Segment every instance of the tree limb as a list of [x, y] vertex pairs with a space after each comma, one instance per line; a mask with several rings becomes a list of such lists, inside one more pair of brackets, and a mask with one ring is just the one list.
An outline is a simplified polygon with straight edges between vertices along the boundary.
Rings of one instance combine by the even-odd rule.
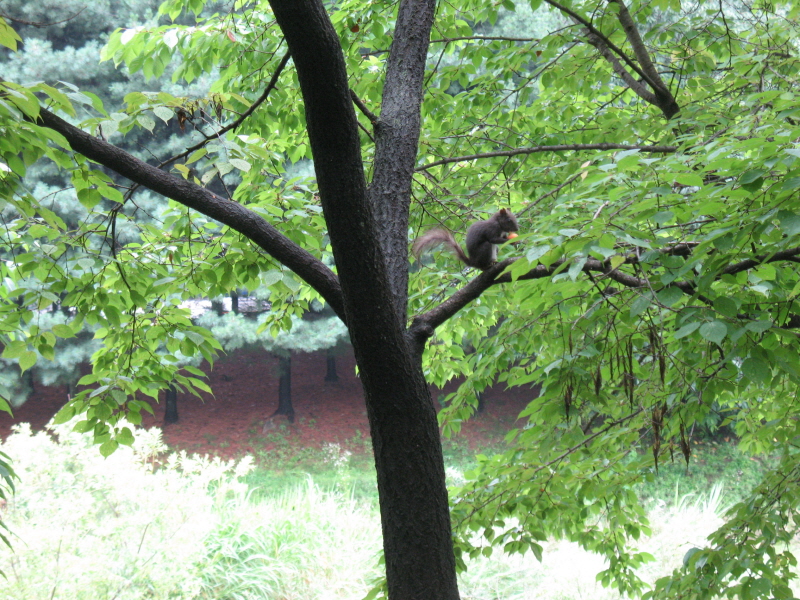
[[375, 213], [379, 229], [379, 240], [383, 247], [389, 281], [393, 294], [393, 304], [399, 319], [405, 325], [408, 293], [408, 231], [412, 184], [418, 153], [419, 136], [421, 127], [420, 113], [423, 96], [423, 85], [431, 30], [434, 20], [435, 2], [426, 0], [400, 2], [390, 53], [386, 63], [386, 74], [381, 103], [380, 117], [375, 129], [376, 137], [373, 177], [369, 189], [369, 201]]
[[373, 126], [375, 126], [379, 120], [379, 117], [369, 110], [365, 103], [358, 97], [354, 90], [350, 89], [350, 94], [353, 101], [359, 109], [368, 119]]
[[[433, 335], [435, 328], [453, 316], [472, 301], [476, 299], [491, 286], [512, 281], [510, 273], [501, 274], [518, 259], [511, 258], [498, 263], [480, 274], [433, 309], [414, 318], [410, 330], [415, 342], [422, 345]], [[628, 288], [641, 288], [650, 287], [650, 283], [647, 279], [634, 276], [611, 267], [611, 259], [600, 260], [588, 257], [581, 270], [586, 273], [598, 272]], [[719, 275], [734, 274], [763, 264], [791, 259], [800, 255], [800, 246], [769, 254], [760, 255], [731, 265], [721, 270]], [[551, 277], [572, 259], [561, 259], [548, 266], [540, 264], [516, 279], [520, 281]], [[692, 244], [677, 244], [662, 250], [665, 254], [687, 256], [691, 256]], [[697, 292], [694, 284], [687, 281], [673, 282], [669, 284], [678, 288], [688, 295], [693, 295]], [[637, 264], [639, 260], [635, 253], [626, 257], [624, 264]], [[792, 316], [789, 321], [800, 327], [800, 316]], [[701, 296], [700, 300], [707, 304], [713, 304], [710, 299]]]
[[582, 25], [591, 33], [595, 35], [600, 39], [638, 75], [649, 82], [649, 78], [635, 62], [620, 48], [614, 44], [599, 30], [588, 20], [569, 8], [561, 4], [555, 0], [544, 0], [549, 4], [570, 17], [577, 23]]
[[119, 148], [87, 133], [70, 124], [42, 107], [37, 124], [52, 129], [65, 137], [73, 150], [137, 183], [203, 214], [241, 233], [253, 241], [270, 255], [295, 273], [319, 293], [342, 320], [346, 322], [341, 289], [336, 275], [321, 261], [283, 235], [262, 217], [238, 203], [221, 198], [207, 189], [157, 168], [142, 161]]

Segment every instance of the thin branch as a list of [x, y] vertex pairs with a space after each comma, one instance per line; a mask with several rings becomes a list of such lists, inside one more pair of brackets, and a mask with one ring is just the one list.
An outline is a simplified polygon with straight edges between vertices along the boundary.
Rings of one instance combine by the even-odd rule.
[[59, 21], [45, 23], [28, 21], [10, 16], [6, 13], [0, 13], [0, 16], [8, 20], [25, 25], [40, 28], [44, 28], [70, 21], [78, 16], [87, 8], [88, 4], [87, 4], [71, 16]]
[[379, 117], [369, 110], [365, 104], [357, 95], [354, 90], [350, 89], [350, 95], [353, 102], [359, 109], [368, 119], [374, 127], [379, 120]]
[[498, 36], [462, 36], [464, 37], [443, 38], [429, 41], [432, 43], [448, 43], [456, 41], [469, 41], [474, 40], [497, 41], [526, 42], [540, 42], [541, 38], [522, 38]]
[[211, 139], [218, 138], [227, 132], [236, 128], [242, 124], [268, 97], [270, 93], [277, 83], [278, 78], [288, 62], [291, 54], [288, 50], [282, 58], [272, 76], [270, 81], [262, 94], [241, 116], [231, 123], [223, 127], [219, 130], [205, 139], [188, 148], [183, 152], [164, 161], [159, 164], [157, 168], [162, 168], [182, 158], [188, 157], [191, 153], [205, 145]]
[[521, 211], [517, 213], [517, 216], [521, 216], [547, 198], [556, 194], [565, 187], [573, 182], [586, 172], [586, 171], [582, 169], [552, 190], [544, 194], [532, 202]]
[[677, 151], [677, 146], [644, 146], [607, 143], [599, 143], [597, 144], [572, 144], [541, 146], [500, 151], [446, 158], [416, 167], [415, 171], [422, 171], [440, 165], [464, 161], [505, 156], [524, 155], [545, 152], [600, 150], [637, 150], [650, 153], [671, 153]]

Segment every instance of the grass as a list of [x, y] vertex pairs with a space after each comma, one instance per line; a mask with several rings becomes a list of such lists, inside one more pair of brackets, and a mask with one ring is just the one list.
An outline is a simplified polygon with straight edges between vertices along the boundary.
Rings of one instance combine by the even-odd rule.
[[[366, 440], [361, 435], [348, 442], [294, 452], [280, 431], [271, 432], [272, 451], [256, 457], [257, 465], [196, 458], [181, 453], [167, 460], [155, 458], [163, 448], [156, 430], [137, 432], [136, 448], [122, 448], [108, 459], [101, 458], [95, 445], [64, 427], [57, 428], [58, 439], [23, 428], [8, 438], [1, 449], [13, 456], [21, 478], [16, 496], [2, 515], [14, 534], [14, 553], [0, 551], [0, 567], [8, 578], [0, 581], [0, 598], [11, 600], [138, 600], [362, 599], [381, 573], [377, 557], [381, 546], [374, 469]], [[697, 444], [688, 473], [681, 463], [661, 465], [658, 476], [641, 487], [640, 494], [650, 500], [653, 534], [637, 548], [658, 557], [639, 572], [649, 582], [679, 566], [687, 548], [703, 543], [705, 536], [720, 524], [719, 510], [756, 479], [763, 465], [740, 455], [727, 444]], [[547, 541], [542, 564], [532, 556], [507, 556], [500, 553], [471, 562], [459, 585], [464, 600], [583, 599], [601, 600], [619, 597], [595, 582], [595, 574], [604, 568], [601, 559], [566, 542]], [[456, 477], [472, 465], [472, 453], [462, 439], [444, 442], [448, 475]], [[708, 493], [710, 480], [721, 472], [725, 478], [725, 495], [718, 486]]]

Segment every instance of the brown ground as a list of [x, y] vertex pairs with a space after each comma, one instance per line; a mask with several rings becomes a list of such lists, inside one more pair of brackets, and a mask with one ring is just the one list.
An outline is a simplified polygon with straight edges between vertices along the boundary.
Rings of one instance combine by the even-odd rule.
[[[208, 396], [201, 400], [189, 394], [178, 394], [179, 423], [163, 426], [163, 395], [159, 404], [153, 404], [155, 416], [146, 415], [142, 425], [163, 427], [165, 441], [173, 448], [231, 457], [254, 451], [253, 444], [266, 451], [271, 447], [265, 441], [273, 429], [280, 427], [295, 448], [320, 447], [325, 441], [342, 443], [368, 437], [369, 431], [361, 387], [355, 373], [352, 352], [337, 358], [338, 383], [325, 382], [326, 362], [325, 352], [293, 355], [292, 360], [292, 397], [296, 418], [292, 425], [283, 417], [269, 418], [277, 408], [278, 388], [276, 360], [265, 351], [240, 351], [216, 362], [208, 380], [215, 396]], [[505, 390], [503, 385], [485, 392], [486, 410], [466, 423], [461, 433], [473, 447], [500, 441], [532, 396], [531, 390]], [[0, 436], [6, 437], [15, 422], [30, 422], [35, 430], [41, 429], [66, 400], [66, 387], [39, 387], [26, 403], [14, 410], [14, 418], [0, 412]], [[454, 384], [449, 384], [444, 391], [432, 389], [433, 398], [456, 389]]]

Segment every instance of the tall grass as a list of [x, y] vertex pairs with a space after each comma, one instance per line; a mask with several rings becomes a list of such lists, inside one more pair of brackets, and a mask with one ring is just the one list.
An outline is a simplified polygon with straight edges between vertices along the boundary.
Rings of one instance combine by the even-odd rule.
[[[105, 460], [87, 437], [70, 432], [67, 425], [36, 435], [23, 425], [1, 447], [12, 456], [21, 479], [15, 498], [1, 510], [15, 536], [13, 552], [0, 549], [0, 567], [8, 576], [0, 582], [2, 600], [251, 600], [362, 599], [379, 573], [380, 526], [373, 497], [354, 492], [359, 483], [348, 452], [339, 447], [324, 449], [329, 479], [339, 483], [322, 488], [309, 477], [290, 487], [272, 488], [269, 478], [257, 478], [260, 488], [255, 491], [244, 482], [253, 476], [248, 459], [237, 463], [177, 454], [166, 456], [157, 430], [137, 431], [135, 448], [122, 448]], [[602, 600], [619, 596], [595, 582], [595, 574], [604, 568], [602, 559], [566, 542], [551, 541], [545, 545], [542, 564], [532, 556], [495, 555], [471, 562], [459, 585], [465, 600], [583, 599]], [[638, 547], [657, 558], [639, 573], [649, 582], [677, 568], [689, 547], [702, 545], [706, 536], [719, 525], [724, 499], [719, 486], [706, 495], [680, 495], [654, 501], [650, 518], [654, 533]], [[447, 477], [455, 483], [460, 479], [460, 469], [450, 466]]]
[[373, 507], [365, 509], [352, 499], [339, 492], [323, 492], [309, 477], [304, 484], [278, 494], [274, 498], [253, 504], [238, 498], [228, 504], [220, 513], [219, 525], [205, 541], [207, 557], [197, 565], [203, 580], [203, 598], [243, 600], [362, 598], [370, 588], [368, 580], [377, 576], [380, 525]]
[[0, 581], [0, 598], [7, 600], [95, 600], [160, 599], [235, 600], [314, 598], [361, 598], [367, 591], [366, 577], [375, 577], [380, 527], [373, 507], [361, 508], [353, 499], [336, 492], [324, 493], [309, 480], [302, 486], [256, 503], [250, 501], [246, 486], [238, 482], [250, 467], [248, 459], [237, 463], [178, 454], [157, 460], [163, 447], [157, 430], [137, 431], [135, 448], [122, 448], [104, 460], [88, 437], [70, 432], [66, 425], [35, 434], [23, 425], [1, 447], [13, 457], [20, 479], [15, 497], [4, 509], [4, 518], [14, 534], [14, 551], [0, 551], [0, 567], [8, 576]]

